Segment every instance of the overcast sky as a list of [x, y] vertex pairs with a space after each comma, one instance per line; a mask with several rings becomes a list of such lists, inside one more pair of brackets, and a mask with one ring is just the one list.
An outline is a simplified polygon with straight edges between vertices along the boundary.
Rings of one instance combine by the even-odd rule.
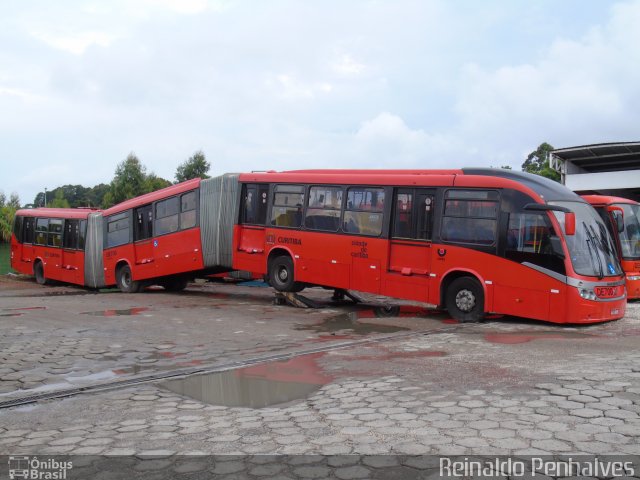
[[518, 170], [527, 154], [545, 140], [557, 148], [590, 143], [640, 140], [640, 1], [543, 0], [526, 2], [509, 0], [331, 1], [98, 0], [92, 1], [7, 0], [2, 2], [0, 20], [0, 191], [18, 193], [23, 203], [32, 202], [37, 192], [66, 184], [93, 185], [111, 180], [116, 166], [132, 151], [155, 174], [174, 181], [176, 166], [201, 149], [212, 164], [211, 175], [232, 171], [329, 167], [420, 168], [510, 165]]

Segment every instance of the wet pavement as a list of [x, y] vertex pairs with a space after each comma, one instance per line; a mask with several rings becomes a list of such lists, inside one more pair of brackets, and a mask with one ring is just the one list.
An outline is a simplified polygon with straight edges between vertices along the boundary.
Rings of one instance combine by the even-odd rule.
[[[146, 452], [232, 454], [423, 454], [466, 455], [576, 453], [604, 454], [621, 453], [640, 455], [640, 303], [630, 304], [624, 320], [576, 328], [498, 317], [479, 324], [458, 324], [439, 311], [404, 304], [396, 317], [385, 317], [385, 311], [372, 306], [330, 305], [328, 292], [317, 288], [304, 292], [327, 308], [301, 309], [274, 305], [271, 289], [216, 283], [196, 284], [180, 295], [159, 290], [127, 295], [116, 292], [95, 293], [66, 286], [40, 287], [31, 282], [0, 280], [0, 408], [0, 452], [8, 454], [142, 454]], [[11, 400], [69, 390], [68, 398], [53, 398], [15, 407], [5, 407]]]

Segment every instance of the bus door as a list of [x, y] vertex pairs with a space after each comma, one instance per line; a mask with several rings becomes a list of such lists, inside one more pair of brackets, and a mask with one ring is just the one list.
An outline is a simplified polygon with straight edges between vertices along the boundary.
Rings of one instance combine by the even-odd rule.
[[35, 217], [24, 217], [23, 223], [21, 251], [18, 253], [20, 261], [25, 264], [22, 266], [33, 265], [34, 255], [34, 250], [33, 246], [35, 231]]
[[389, 260], [384, 292], [385, 295], [411, 299], [426, 302], [428, 298], [431, 267], [433, 217], [435, 208], [435, 189], [414, 189], [398, 188], [394, 197], [393, 214], [391, 225]]
[[61, 267], [64, 280], [73, 283], [83, 283], [84, 271], [84, 252], [79, 250], [80, 228], [80, 219], [65, 219], [64, 229]]
[[152, 235], [153, 225], [153, 210], [152, 205], [145, 205], [134, 210], [133, 220], [134, 226], [134, 251], [135, 267], [132, 268], [134, 278], [148, 278], [152, 276], [156, 267], [155, 262], [154, 240]]
[[238, 229], [237, 250], [237, 256], [242, 259], [243, 269], [254, 272], [264, 271], [266, 265], [265, 254], [265, 247], [266, 235], [265, 225], [267, 221], [267, 209], [269, 188], [269, 184], [245, 184], [243, 187], [240, 223], [243, 225]]

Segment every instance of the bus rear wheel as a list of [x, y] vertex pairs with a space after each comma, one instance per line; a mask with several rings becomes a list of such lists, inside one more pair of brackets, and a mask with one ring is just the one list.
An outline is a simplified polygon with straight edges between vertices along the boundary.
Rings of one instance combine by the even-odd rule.
[[481, 284], [474, 278], [466, 276], [455, 279], [447, 288], [445, 296], [445, 306], [451, 316], [455, 319], [462, 323], [469, 322], [479, 322], [484, 316], [484, 292]]
[[48, 282], [44, 274], [44, 268], [42, 262], [39, 261], [35, 263], [34, 268], [34, 274], [36, 281], [39, 285], [44, 285]]
[[125, 293], [137, 293], [140, 289], [140, 282], [134, 281], [132, 275], [130, 267], [128, 265], [124, 265], [117, 269], [116, 276], [117, 285], [120, 290]]
[[176, 277], [165, 281], [163, 284], [164, 288], [168, 291], [176, 292], [184, 290], [187, 286], [189, 282], [189, 279], [185, 277]]
[[281, 255], [272, 260], [269, 265], [269, 283], [277, 290], [281, 292], [301, 292], [304, 288], [304, 284], [294, 281], [294, 266], [293, 261], [289, 255]]

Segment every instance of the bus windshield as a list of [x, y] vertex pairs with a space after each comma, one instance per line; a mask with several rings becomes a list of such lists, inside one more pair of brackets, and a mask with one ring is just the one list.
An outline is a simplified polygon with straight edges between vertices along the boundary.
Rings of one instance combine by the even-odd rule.
[[626, 259], [636, 259], [640, 258], [640, 205], [630, 204], [617, 204], [616, 206], [623, 208], [625, 230], [619, 233], [620, 242], [622, 257]]
[[[565, 237], [571, 260], [575, 272], [581, 275], [601, 278], [609, 276], [618, 276], [622, 273], [611, 238], [602, 220], [592, 207], [586, 203], [561, 201], [550, 201], [549, 204], [565, 207], [576, 213], [576, 231], [575, 235]], [[564, 213], [554, 211], [555, 216], [564, 229]]]

